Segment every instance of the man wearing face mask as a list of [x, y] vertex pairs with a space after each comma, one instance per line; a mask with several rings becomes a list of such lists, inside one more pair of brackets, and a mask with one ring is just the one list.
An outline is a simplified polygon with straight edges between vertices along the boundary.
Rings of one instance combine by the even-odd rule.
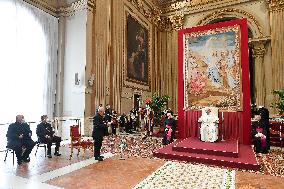
[[36, 132], [40, 142], [46, 143], [47, 145], [47, 156], [48, 158], [52, 158], [51, 151], [51, 147], [53, 142], [56, 144], [55, 151], [54, 155], [56, 156], [60, 156], [59, 150], [61, 139], [61, 137], [55, 136], [55, 133], [50, 123], [47, 122], [48, 119], [47, 115], [43, 115], [42, 117], [41, 115], [41, 123], [37, 125], [37, 129]]
[[29, 155], [35, 145], [35, 142], [31, 139], [32, 133], [31, 129], [30, 131], [30, 127], [26, 122], [25, 124], [24, 116], [22, 115], [17, 115], [16, 118], [16, 122], [12, 124], [9, 125], [8, 130], [6, 135], [7, 139], [7, 147], [12, 149], [15, 151], [17, 159], [18, 165], [22, 165], [22, 162], [29, 162], [30, 160]]
[[105, 134], [106, 124], [104, 120], [105, 109], [102, 107], [101, 106], [98, 110], [97, 114], [94, 116], [93, 121], [93, 131], [92, 136], [94, 140], [94, 154], [95, 160], [102, 161], [103, 161], [103, 156], [100, 155], [100, 152], [102, 145], [103, 138]]

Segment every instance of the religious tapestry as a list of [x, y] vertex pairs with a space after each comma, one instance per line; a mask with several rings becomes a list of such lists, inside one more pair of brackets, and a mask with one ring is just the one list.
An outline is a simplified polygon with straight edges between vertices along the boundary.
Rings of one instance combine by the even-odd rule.
[[242, 86], [240, 54], [241, 54], [240, 45], [240, 26], [234, 25], [235, 26], [230, 26], [186, 33], [184, 35], [184, 95], [184, 109], [199, 109], [206, 106], [212, 106], [217, 107], [222, 110], [229, 110], [238, 111], [242, 110]]
[[149, 83], [149, 54], [148, 49], [149, 41], [148, 37], [149, 37], [147, 28], [139, 22], [132, 15], [128, 13], [127, 15], [127, 19], [126, 34], [127, 39], [126, 43], [127, 47], [127, 53], [126, 76], [126, 80], [144, 85], [148, 85]]

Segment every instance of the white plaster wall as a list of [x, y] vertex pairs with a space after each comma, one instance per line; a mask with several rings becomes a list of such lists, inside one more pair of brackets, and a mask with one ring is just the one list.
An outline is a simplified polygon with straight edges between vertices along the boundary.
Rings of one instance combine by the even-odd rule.
[[[66, 42], [65, 46], [64, 69], [63, 100], [63, 117], [69, 118], [71, 117], [76, 118], [80, 118], [84, 117], [85, 105], [85, 76], [86, 54], [86, 27], [87, 13], [86, 9], [81, 11], [77, 11], [73, 16], [66, 17], [66, 31], [65, 38]], [[62, 129], [62, 138], [69, 138], [69, 126], [68, 122], [64, 122]], [[78, 73], [79, 79], [79, 85], [75, 85], [75, 73]]]

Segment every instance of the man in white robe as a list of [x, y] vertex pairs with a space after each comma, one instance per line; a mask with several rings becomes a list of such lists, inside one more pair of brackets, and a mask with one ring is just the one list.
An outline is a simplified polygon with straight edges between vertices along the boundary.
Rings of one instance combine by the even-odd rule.
[[218, 140], [218, 125], [219, 119], [216, 115], [212, 114], [210, 108], [206, 108], [205, 110], [205, 114], [204, 114], [199, 118], [198, 122], [201, 122], [200, 133], [201, 141], [208, 142], [214, 142]]

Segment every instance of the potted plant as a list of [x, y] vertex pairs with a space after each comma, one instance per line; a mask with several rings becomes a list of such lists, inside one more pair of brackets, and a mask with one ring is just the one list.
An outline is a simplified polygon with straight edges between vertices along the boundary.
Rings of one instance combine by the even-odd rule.
[[273, 102], [272, 107], [277, 108], [280, 115], [283, 116], [284, 112], [284, 89], [280, 89], [278, 90], [273, 90], [273, 94], [278, 96], [278, 100], [274, 103]]
[[154, 93], [151, 100], [149, 99], [146, 100], [146, 104], [154, 111], [154, 126], [159, 127], [160, 125], [163, 113], [163, 111], [162, 111], [167, 104], [170, 98], [168, 95], [164, 95], [160, 96], [156, 93]]

